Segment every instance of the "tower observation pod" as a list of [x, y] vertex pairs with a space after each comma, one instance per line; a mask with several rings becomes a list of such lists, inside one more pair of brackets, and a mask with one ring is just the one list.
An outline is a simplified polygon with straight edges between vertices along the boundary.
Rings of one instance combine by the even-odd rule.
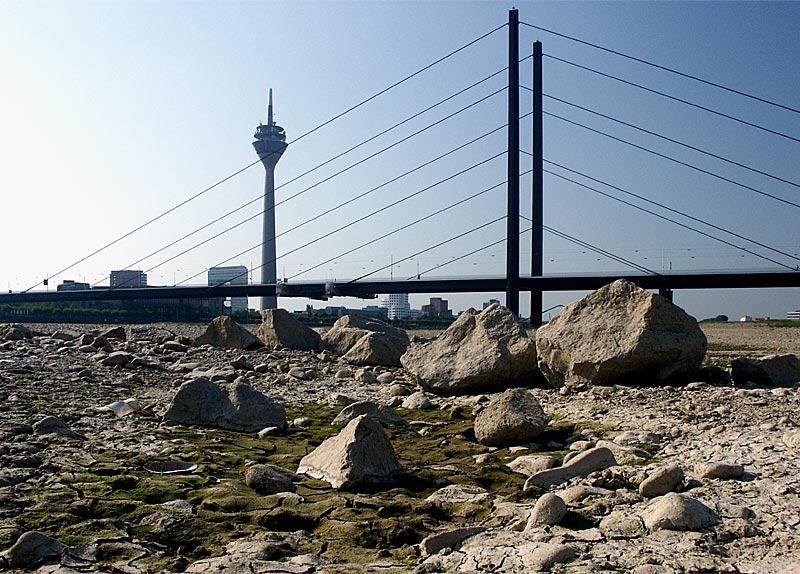
[[[277, 285], [277, 276], [275, 230], [275, 199], [274, 194], [275, 188], [274, 171], [277, 164], [287, 147], [285, 130], [273, 122], [273, 112], [272, 89], [269, 93], [268, 116], [266, 125], [260, 124], [257, 128], [253, 145], [266, 170], [263, 225], [261, 269], [261, 284]], [[262, 296], [261, 301], [261, 309], [273, 309], [277, 307], [277, 296]]]

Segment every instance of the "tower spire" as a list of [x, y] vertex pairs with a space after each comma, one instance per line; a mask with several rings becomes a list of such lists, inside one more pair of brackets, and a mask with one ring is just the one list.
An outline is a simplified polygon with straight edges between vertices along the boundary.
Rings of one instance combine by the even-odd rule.
[[268, 126], [272, 126], [273, 124], [273, 103], [272, 90], [270, 87], [269, 92], [268, 117]]

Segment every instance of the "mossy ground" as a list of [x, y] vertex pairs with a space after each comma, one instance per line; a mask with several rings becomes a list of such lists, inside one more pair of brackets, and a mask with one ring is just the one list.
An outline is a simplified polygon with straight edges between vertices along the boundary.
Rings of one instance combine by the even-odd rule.
[[[397, 411], [415, 424], [385, 429], [406, 472], [395, 483], [359, 492], [341, 492], [331, 489], [327, 483], [301, 476], [296, 484], [298, 497], [258, 494], [244, 484], [244, 472], [251, 463], [271, 463], [294, 471], [302, 457], [342, 428], [329, 423], [339, 411], [320, 404], [287, 405], [287, 418], [308, 417], [314, 422], [309, 428], [281, 436], [266, 437], [217, 429], [154, 425], [151, 434], [178, 451], [163, 459], [185, 460], [199, 465], [193, 474], [155, 475], [144, 470], [151, 457], [110, 449], [87, 453], [91, 457], [60, 468], [52, 488], [22, 489], [18, 501], [20, 521], [26, 530], [41, 530], [73, 546], [92, 542], [98, 538], [131, 537], [161, 551], [136, 563], [152, 571], [171, 570], [201, 557], [220, 554], [226, 542], [267, 530], [285, 532], [301, 530], [314, 534], [304, 544], [281, 547], [281, 557], [310, 552], [321, 553], [331, 563], [363, 563], [386, 559], [411, 564], [417, 562], [416, 544], [429, 534], [447, 528], [478, 524], [490, 517], [491, 503], [451, 507], [430, 503], [424, 499], [446, 484], [477, 485], [500, 497], [519, 498], [526, 478], [504, 466], [514, 456], [505, 449], [498, 450], [484, 462], [476, 463], [475, 456], [491, 452], [475, 440], [471, 415], [441, 410]], [[551, 440], [560, 442], [580, 428], [557, 418], [542, 436], [542, 445]], [[175, 500], [189, 500], [196, 512], [185, 515], [158, 505]], [[562, 459], [564, 451], [547, 453]]]

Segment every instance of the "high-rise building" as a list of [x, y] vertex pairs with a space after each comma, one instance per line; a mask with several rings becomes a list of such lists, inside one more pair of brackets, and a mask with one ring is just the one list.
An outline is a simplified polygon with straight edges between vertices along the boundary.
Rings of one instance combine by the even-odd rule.
[[421, 306], [421, 314], [424, 316], [434, 318], [452, 318], [452, 310], [450, 310], [448, 301], [438, 297], [434, 297], [429, 299], [429, 304]]
[[407, 293], [398, 293], [396, 294], [390, 294], [382, 300], [382, 304], [387, 310], [388, 319], [401, 319], [408, 318], [412, 315]]
[[[248, 270], [246, 266], [225, 266], [223, 267], [213, 267], [208, 269], [208, 286], [233, 285], [248, 285]], [[231, 313], [248, 310], [248, 301], [247, 297], [230, 297], [230, 309]]]
[[140, 270], [112, 270], [110, 273], [110, 288], [142, 288], [147, 286], [147, 274]]
[[[261, 270], [261, 284], [277, 284], [275, 229], [275, 203], [274, 194], [275, 188], [274, 173], [275, 167], [287, 147], [285, 130], [273, 122], [272, 89], [269, 93], [268, 116], [268, 123], [259, 125], [254, 136], [256, 140], [253, 145], [266, 170], [266, 179], [265, 183]], [[277, 307], [277, 296], [263, 296], [261, 300], [261, 309], [273, 309]]]

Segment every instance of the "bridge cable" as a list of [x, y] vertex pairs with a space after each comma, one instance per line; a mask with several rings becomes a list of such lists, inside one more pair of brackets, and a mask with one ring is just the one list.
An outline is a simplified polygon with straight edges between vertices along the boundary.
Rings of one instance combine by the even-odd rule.
[[617, 197], [552, 171], [548, 170], [543, 170], [544, 172], [594, 192], [605, 197], [624, 204], [694, 232], [729, 246], [760, 258], [790, 270], [797, 271], [797, 269], [761, 254], [755, 252], [748, 249], [685, 224]]
[[[499, 157], [507, 153], [505, 150], [483, 160], [415, 192], [378, 209], [366, 215], [345, 224], [291, 251], [280, 255], [284, 256], [306, 247], [354, 225], [423, 193], [435, 187], [466, 173]], [[252, 250], [261, 246], [264, 242], [261, 242], [233, 256], [218, 264], [221, 265]], [[203, 274], [205, 270], [183, 280], [180, 284]], [[254, 269], [260, 269], [266, 263], [263, 263]], [[280, 259], [277, 256], [275, 260]]]
[[549, 112], [541, 112], [544, 114], [582, 128], [643, 151], [697, 171], [742, 188], [800, 209], [800, 204], [798, 204], [733, 180], [696, 166], [682, 161], [639, 145], [590, 127], [580, 123]]
[[567, 35], [521, 21], [520, 24], [566, 39], [573, 41], [616, 55], [689, 79], [748, 98], [792, 112], [800, 113], [800, 109], [791, 107], [744, 92], [713, 82], [664, 66], [639, 58]]
[[[757, 169], [691, 145], [627, 122], [554, 96], [544, 94], [542, 96], [592, 114], [647, 134], [675, 144], [708, 156], [758, 174], [792, 186], [800, 188], [800, 184], [796, 183]], [[525, 85], [521, 87], [532, 92], [533, 90]]]
[[506, 184], [506, 180], [502, 182], [476, 193], [468, 197], [451, 204], [443, 208], [402, 226], [362, 244], [339, 254], [325, 261], [303, 270], [287, 279], [290, 280], [329, 263], [363, 248], [373, 244], [390, 236], [405, 230], [419, 223], [465, 203], [477, 197], [485, 194], [501, 186]]
[[[579, 239], [553, 228], [543, 225], [543, 229], [556, 236], [580, 246], [591, 250], [599, 254], [617, 261], [637, 270], [657, 276], [661, 274], [648, 268], [627, 259], [583, 240]], [[532, 219], [520, 214], [521, 218], [533, 224]]]
[[[258, 159], [192, 196], [170, 208], [84, 257], [26, 289], [22, 293], [30, 291], [44, 282], [67, 271], [153, 223], [231, 179], [261, 162], [262, 158]], [[295, 143], [391, 90], [482, 40], [505, 27], [507, 23], [503, 24], [454, 50], [367, 98], [309, 130], [287, 143], [287, 145]]]
[[787, 134], [736, 117], [680, 98], [618, 77], [610, 74], [606, 73], [548, 54], [544, 54], [546, 57], [596, 74], [637, 88], [707, 112], [769, 133], [775, 135], [800, 143], [800, 139]]
[[[272, 209], [295, 198], [369, 160], [447, 120], [504, 91], [506, 86], [492, 93], [399, 140], [327, 177], [276, 203]], [[136, 261], [128, 265], [128, 267], [135, 265], [165, 250], [254, 203], [263, 199], [263, 194], [213, 220], [172, 242], [153, 251]], [[256, 214], [227, 228], [214, 236], [199, 243], [149, 269], [148, 272], [238, 227], [249, 221], [266, 213], [271, 210], [263, 210]], [[404, 174], [400, 177], [407, 175], [473, 143], [503, 128], [506, 124], [486, 133]], [[295, 178], [278, 187], [276, 190], [298, 179]], [[313, 169], [316, 169], [329, 162], [324, 162]], [[95, 287], [102, 279], [94, 283]], [[362, 144], [353, 147], [349, 152]], [[314, 170], [308, 170], [304, 175]]]
[[758, 246], [795, 260], [800, 261], [800, 257], [791, 254], [765, 244], [727, 229], [668, 206], [642, 196], [575, 170], [548, 160], [543, 160], [544, 162], [564, 170], [601, 184], [633, 197], [694, 221], [705, 225], [733, 236], [739, 239], [745, 240]]
[[474, 232], [506, 219], [506, 214], [495, 219], [475, 227], [434, 245], [399, 260], [393, 261], [390, 265], [386, 265], [371, 272], [351, 280], [346, 283], [348, 284], [355, 283], [369, 276], [393, 266], [413, 258], [451, 242], [463, 237]]

